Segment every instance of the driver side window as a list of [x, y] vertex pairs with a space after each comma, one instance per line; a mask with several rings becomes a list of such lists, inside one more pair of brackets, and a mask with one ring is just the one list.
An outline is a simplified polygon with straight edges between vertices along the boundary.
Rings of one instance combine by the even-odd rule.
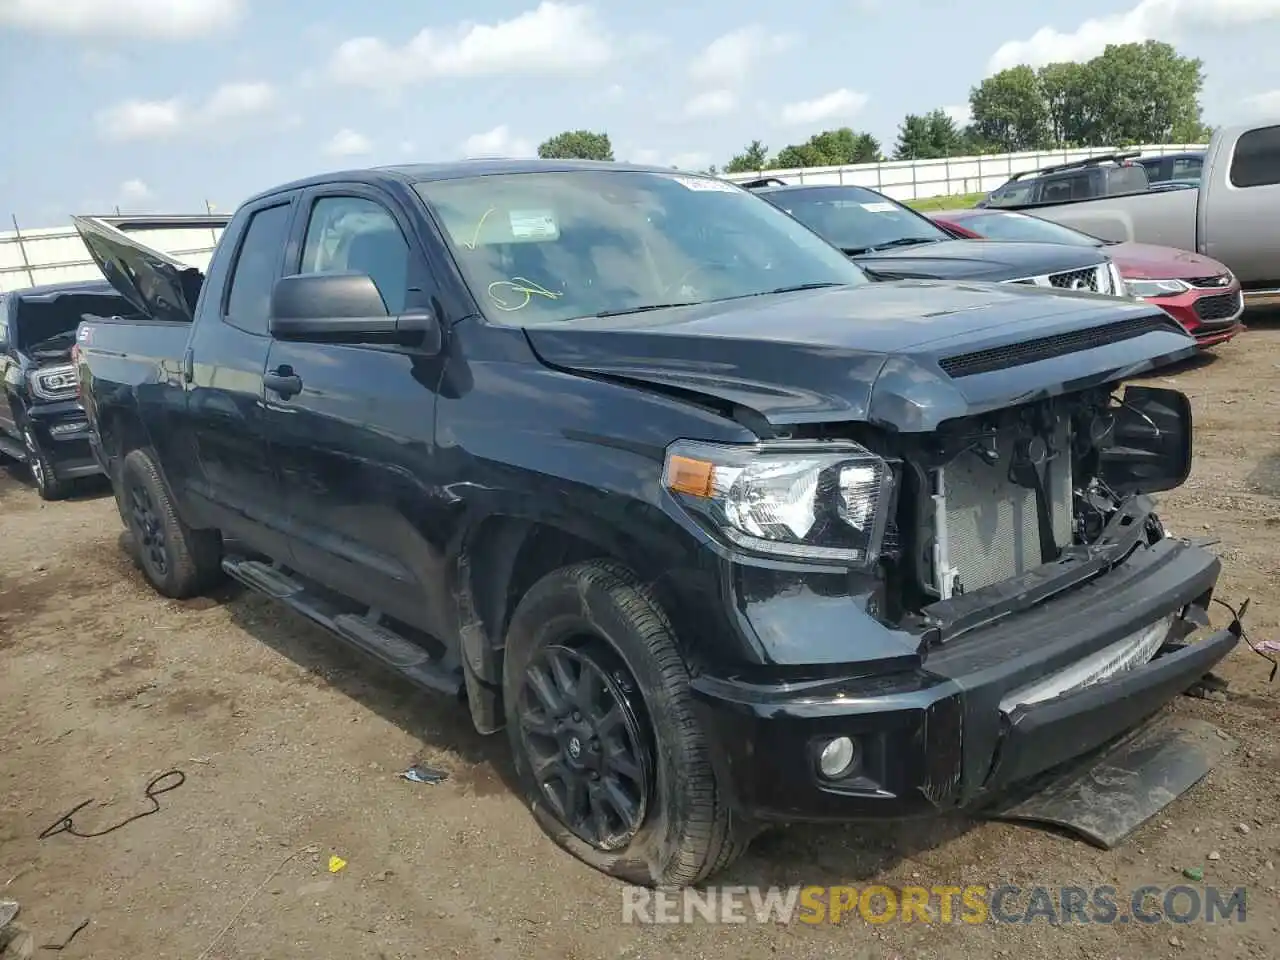
[[300, 274], [353, 272], [366, 274], [373, 279], [390, 314], [403, 313], [407, 294], [409, 246], [395, 219], [384, 206], [367, 198], [333, 196], [318, 198], [312, 208], [304, 242]]

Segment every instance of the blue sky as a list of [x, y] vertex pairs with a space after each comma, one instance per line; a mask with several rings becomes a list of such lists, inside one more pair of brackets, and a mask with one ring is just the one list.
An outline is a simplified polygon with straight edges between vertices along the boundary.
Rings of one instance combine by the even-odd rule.
[[381, 163], [531, 152], [540, 139], [570, 127], [608, 131], [619, 159], [698, 167], [722, 162], [755, 136], [774, 149], [840, 124], [871, 131], [890, 147], [902, 115], [945, 106], [962, 115], [970, 87], [995, 69], [1015, 63], [1089, 58], [1109, 42], [1161, 38], [1204, 60], [1208, 77], [1203, 101], [1210, 124], [1280, 113], [1280, 0], [1023, 0], [1015, 5], [997, 0], [812, 0], [804, 5], [761, 0], [652, 1], [630, 4], [567, 0], [476, 0], [447, 14], [440, 5], [404, 0], [346, 0], [0, 0], [0, 130], [0, 215], [15, 214], [24, 226], [59, 226], [70, 213], [103, 210], [197, 212], [208, 202], [225, 211], [258, 189], [322, 170]]

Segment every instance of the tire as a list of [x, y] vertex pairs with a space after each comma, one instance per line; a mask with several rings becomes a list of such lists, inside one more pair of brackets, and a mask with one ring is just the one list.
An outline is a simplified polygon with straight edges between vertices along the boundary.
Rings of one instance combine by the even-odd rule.
[[31, 427], [27, 424], [23, 429], [23, 438], [27, 456], [27, 464], [32, 476], [33, 482], [41, 498], [47, 501], [55, 501], [63, 499], [67, 494], [69, 485], [58, 478], [51, 460], [39, 443]]
[[139, 449], [128, 453], [121, 466], [118, 502], [132, 541], [135, 561], [156, 590], [167, 598], [182, 599], [198, 595], [221, 578], [221, 539], [218, 531], [192, 530], [178, 517], [166, 484], [149, 452]]
[[[608, 562], [590, 561], [559, 569], [540, 580], [519, 602], [507, 634], [504, 671], [504, 702], [508, 733], [520, 788], [538, 823], [554, 842], [587, 864], [611, 876], [643, 886], [678, 887], [696, 884], [725, 868], [743, 852], [750, 839], [731, 813], [712, 767], [708, 742], [694, 711], [688, 672], [674, 642], [673, 628], [650, 592], [622, 567]], [[538, 757], [556, 754], [555, 769], [567, 771], [583, 755], [619, 755], [618, 743], [634, 738], [643, 783], [634, 791], [635, 781], [614, 773], [596, 774], [595, 791], [616, 796], [616, 791], [599, 790], [603, 783], [640, 798], [640, 814], [630, 826], [610, 829], [607, 843], [593, 840], [561, 814], [565, 806], [534, 772]], [[613, 748], [601, 750], [591, 732], [605, 729], [591, 724], [580, 739], [576, 712], [551, 725], [552, 713], [531, 677], [554, 680], [556, 661], [583, 677], [592, 666], [605, 669], [605, 694], [620, 697], [622, 724], [635, 733], [633, 738], [608, 738]], [[572, 746], [580, 740], [592, 745], [574, 753]]]

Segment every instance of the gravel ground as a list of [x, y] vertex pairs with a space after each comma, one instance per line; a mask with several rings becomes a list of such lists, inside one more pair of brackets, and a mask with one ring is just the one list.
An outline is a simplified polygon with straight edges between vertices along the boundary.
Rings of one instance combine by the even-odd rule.
[[[1249, 888], [1245, 923], [1111, 925], [867, 923], [855, 914], [839, 924], [624, 925], [621, 887], [575, 862], [544, 838], [510, 789], [504, 739], [477, 736], [462, 709], [422, 695], [267, 601], [231, 587], [210, 598], [176, 603], [155, 596], [121, 553], [115, 506], [99, 487], [65, 503], [42, 504], [17, 468], [0, 473], [0, 896], [17, 900], [38, 951], [89, 921], [61, 955], [71, 958], [387, 958], [472, 956], [537, 958], [652, 957], [1034, 958], [1273, 957], [1279, 955], [1280, 757], [1277, 699], [1263, 662], [1242, 645], [1223, 666], [1231, 688], [1225, 703], [1181, 697], [1169, 710], [1213, 721], [1240, 743], [1209, 777], [1115, 851], [1101, 852], [1065, 836], [1011, 824], [952, 821], [879, 827], [794, 827], [764, 836], [722, 882], [737, 884], [1116, 886], [1123, 900], [1137, 886], [1184, 884], [1183, 870], [1203, 870], [1203, 885]], [[1156, 377], [1191, 393], [1198, 420], [1195, 474], [1186, 486], [1163, 499], [1165, 519], [1178, 534], [1221, 537], [1221, 597], [1253, 600], [1248, 622], [1255, 640], [1277, 637], [1280, 600], [1280, 323], [1265, 319], [1216, 355]], [[153, 776], [183, 770], [185, 784], [158, 798], [160, 812], [98, 838], [38, 835], [74, 804], [95, 798], [74, 820], [89, 833], [150, 808], [142, 792]], [[446, 768], [450, 779], [434, 786], [407, 782], [398, 775], [415, 760]], [[347, 860], [338, 873], [328, 871], [332, 854]]]

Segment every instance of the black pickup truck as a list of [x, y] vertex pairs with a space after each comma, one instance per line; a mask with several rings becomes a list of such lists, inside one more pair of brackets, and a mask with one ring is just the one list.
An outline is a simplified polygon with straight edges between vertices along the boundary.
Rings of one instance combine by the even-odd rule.
[[78, 399], [74, 368], [70, 361], [78, 327], [84, 315], [132, 313], [131, 305], [103, 280], [35, 286], [0, 294], [0, 380], [5, 394], [0, 399], [0, 453], [26, 464], [40, 496], [46, 500], [62, 499], [76, 479], [100, 473], [99, 466], [90, 451], [88, 423]]
[[871, 282], [841, 252], [763, 199], [717, 179], [625, 164], [500, 160], [349, 171], [288, 184], [251, 199], [233, 216], [204, 277], [91, 219], [77, 224], [104, 270], [151, 320], [81, 325], [78, 379], [101, 457], [147, 578], [167, 597], [201, 592], [224, 571], [428, 688], [464, 698], [480, 732], [507, 730], [525, 797], [553, 840], [602, 871], [643, 884], [691, 884], [724, 867], [768, 821], [898, 818], [972, 806], [1135, 727], [1204, 675], [1237, 641], [1230, 629], [1198, 635], [1221, 568], [1217, 557], [1164, 531], [1146, 494], [1181, 484], [1191, 461], [1191, 408], [1177, 391], [1117, 387], [1123, 379], [1195, 352], [1195, 342], [1157, 307], [1090, 294], [981, 283]]

